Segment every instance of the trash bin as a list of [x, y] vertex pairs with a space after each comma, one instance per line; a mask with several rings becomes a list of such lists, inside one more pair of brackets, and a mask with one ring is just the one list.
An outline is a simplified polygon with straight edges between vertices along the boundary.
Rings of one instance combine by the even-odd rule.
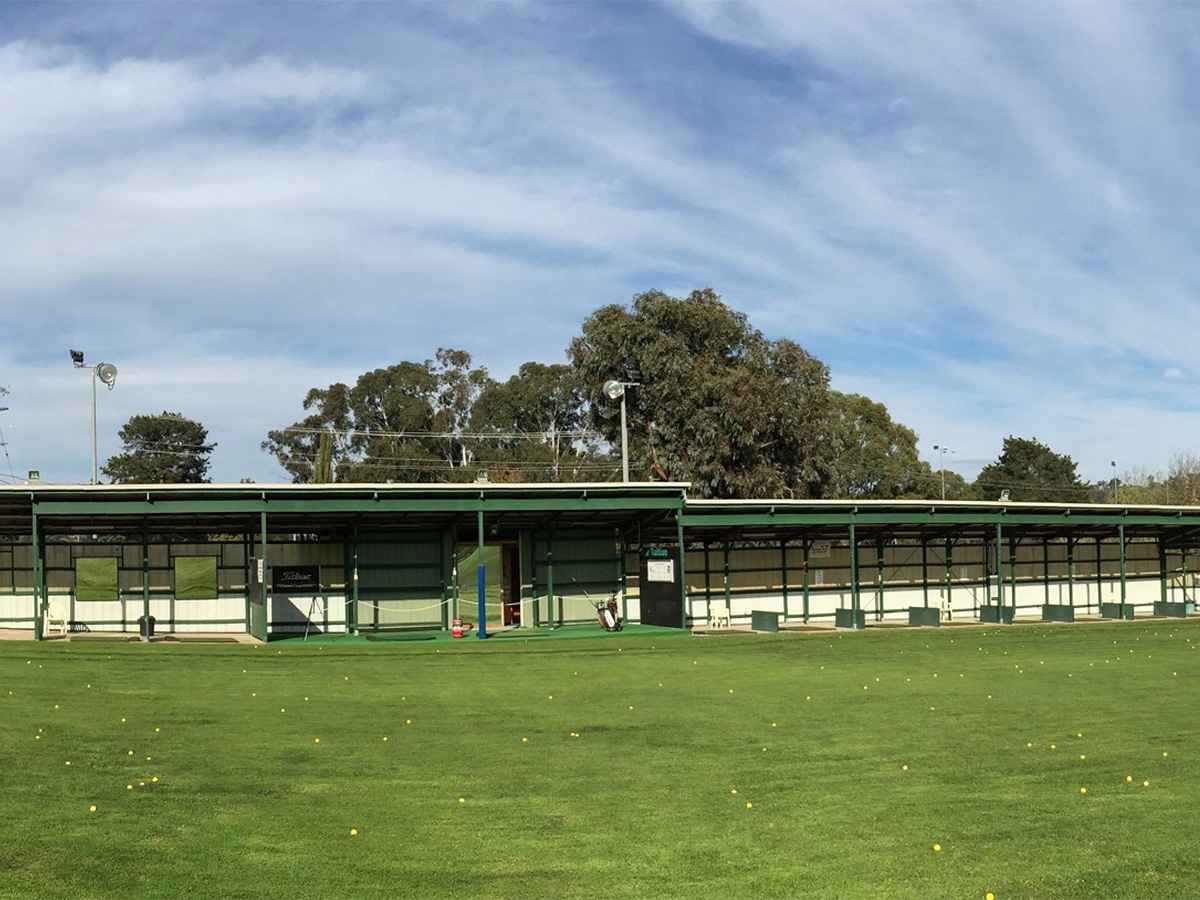
[[155, 616], [140, 616], [137, 620], [141, 637], [146, 638], [150, 638], [154, 636]]

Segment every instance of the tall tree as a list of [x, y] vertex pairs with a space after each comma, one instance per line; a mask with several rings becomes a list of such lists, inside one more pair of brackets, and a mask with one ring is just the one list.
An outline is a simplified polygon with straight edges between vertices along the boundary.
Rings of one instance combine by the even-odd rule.
[[118, 433], [125, 452], [108, 460], [101, 470], [113, 483], [130, 484], [202, 483], [208, 482], [209, 455], [216, 445], [208, 443], [208, 432], [203, 425], [180, 414], [165, 411], [158, 415], [134, 415]]
[[1200, 458], [1190, 452], [1176, 454], [1172, 459], [1168, 469], [1165, 496], [1166, 502], [1172, 505], [1200, 505]]
[[489, 381], [485, 370], [472, 368], [470, 355], [462, 351], [438, 349], [436, 359], [419, 363], [407, 361], [361, 374], [352, 388], [339, 383], [324, 390], [311, 389], [303, 405], [312, 411], [308, 417], [286, 428], [269, 432], [261, 448], [274, 455], [298, 484], [328, 479], [343, 482], [418, 482], [463, 480], [474, 475], [466, 470], [470, 454], [462, 434], [474, 400]]
[[977, 499], [995, 500], [1006, 490], [1010, 500], [1023, 502], [1087, 502], [1091, 499], [1088, 487], [1080, 481], [1076, 471], [1077, 464], [1068, 456], [1055, 453], [1046, 445], [1035, 440], [1010, 436], [1004, 440], [1002, 451], [997, 461], [984, 467], [971, 487]]
[[825, 491], [827, 497], [872, 499], [931, 498], [940, 496], [940, 481], [935, 485], [929, 464], [919, 459], [916, 432], [893, 421], [885, 406], [860, 395], [832, 392], [833, 414], [831, 429], [835, 456], [831, 466], [830, 482]]
[[350, 408], [349, 389], [345, 384], [336, 383], [323, 390], [312, 388], [303, 400], [303, 409], [313, 411], [302, 420], [286, 428], [269, 431], [267, 439], [260, 444], [263, 450], [272, 454], [292, 477], [293, 483], [327, 483], [339, 480], [341, 464], [350, 454], [349, 443], [352, 431], [352, 417]]
[[451, 466], [467, 466], [471, 461], [470, 451], [462, 436], [469, 423], [473, 406], [482, 391], [492, 383], [485, 368], [472, 368], [472, 356], [465, 351], [438, 349], [435, 362], [426, 361], [425, 365], [433, 377], [435, 397], [434, 403], [433, 430], [442, 436], [444, 457]]
[[502, 383], [493, 382], [483, 389], [472, 407], [470, 425], [477, 464], [488, 469], [490, 479], [500, 481], [570, 481], [591, 480], [612, 464], [598, 455], [596, 445], [598, 435], [587, 433], [584, 428], [586, 406], [582, 389], [569, 366], [527, 362], [521, 366], [518, 373]]
[[570, 346], [569, 357], [591, 405], [593, 424], [612, 445], [620, 441], [620, 405], [604, 397], [601, 385], [610, 379], [635, 385], [626, 394], [631, 478], [650, 479], [690, 481], [697, 496], [720, 497], [813, 496], [827, 479], [832, 453], [827, 439], [830, 411], [827, 369], [791, 340], [769, 341], [749, 325], [746, 315], [727, 307], [714, 292], [705, 288], [681, 300], [653, 290], [635, 297], [629, 309], [615, 304], [600, 308], [584, 322], [582, 333]]

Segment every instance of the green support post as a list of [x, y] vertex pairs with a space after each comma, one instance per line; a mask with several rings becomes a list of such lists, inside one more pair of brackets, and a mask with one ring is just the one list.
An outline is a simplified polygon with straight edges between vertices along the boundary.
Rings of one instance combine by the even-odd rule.
[[726, 609], [732, 610], [731, 601], [730, 571], [729, 562], [729, 541], [724, 541], [722, 546], [723, 556], [723, 595]]
[[811, 546], [811, 542], [807, 537], [803, 539], [803, 577], [802, 581], [803, 599], [803, 620], [806, 625], [810, 619], [810, 592], [809, 569], [809, 554]]
[[1099, 604], [1103, 602], [1103, 570], [1102, 547], [1101, 540], [1098, 536], [1096, 539], [1096, 558], [1097, 580], [1097, 609], [1099, 609]]
[[1074, 538], [1068, 536], [1067, 543], [1068, 594], [1068, 602], [1072, 609], [1074, 609], [1074, 598], [1073, 594], [1075, 573], [1074, 550]]
[[44, 542], [38, 528], [38, 517], [35, 505], [31, 520], [31, 550], [33, 555], [34, 571], [34, 597], [33, 620], [35, 641], [43, 640], [44, 610], [48, 600], [44, 570]]
[[921, 558], [922, 576], [923, 606], [928, 609], [929, 603], [929, 595], [928, 591], [929, 587], [928, 570], [927, 545], [924, 535], [921, 536]]
[[1044, 594], [1044, 602], [1047, 606], [1050, 601], [1050, 578], [1048, 554], [1049, 544], [1047, 539], [1043, 538], [1042, 543]]
[[676, 518], [677, 543], [679, 550], [679, 568], [680, 586], [682, 602], [681, 627], [686, 629], [688, 624], [688, 599], [686, 575], [686, 547], [685, 543], [682, 516], [677, 513]]
[[885, 568], [884, 560], [885, 548], [884, 539], [881, 537], [877, 537], [875, 549], [876, 551], [877, 597], [877, 604], [876, 617], [877, 621], [882, 621], [884, 617], [884, 590]]
[[1124, 618], [1125, 612], [1124, 608], [1127, 598], [1126, 567], [1125, 536], [1125, 527], [1122, 522], [1118, 527], [1120, 592], [1119, 599], [1122, 618]]
[[787, 543], [785, 539], [780, 544], [782, 591], [783, 617], [784, 622], [787, 622], [789, 617], [789, 592], [788, 577], [787, 554]]
[[359, 556], [358, 552], [359, 542], [359, 524], [356, 519], [354, 526], [353, 536], [350, 606], [349, 614], [347, 618], [347, 628], [350, 633], [357, 633], [359, 629], [358, 617], [359, 605]]
[[[1004, 603], [1003, 574], [1003, 545], [1002, 526], [998, 521], [996, 527], [995, 554], [996, 584], [996, 602], [1002, 611]], [[992, 598], [989, 596], [989, 603]], [[991, 592], [989, 588], [989, 595]]]
[[851, 518], [849, 525], [851, 592], [852, 608], [855, 621], [857, 622], [860, 609], [860, 591], [858, 573], [858, 550], [855, 521]]
[[621, 610], [621, 622], [628, 622], [628, 599], [627, 594], [628, 568], [627, 549], [623, 534], [619, 539], [620, 565], [620, 588], [622, 601]]
[[953, 569], [952, 553], [953, 551], [953, 541], [949, 538], [945, 538], [945, 565], [946, 587], [946, 605], [947, 609], [952, 609], [952, 591]]
[[484, 545], [485, 539], [483, 507], [477, 510], [478, 563], [477, 568], [477, 613], [478, 617], [477, 632], [478, 639], [487, 639], [486, 622], [486, 572], [484, 562]]
[[[269, 627], [266, 554], [267, 540], [267, 512], [263, 508], [260, 512], [259, 535], [259, 564], [262, 573], [259, 581], [260, 601], [262, 609], [263, 629], [261, 640], [267, 640]], [[253, 622], [247, 621], [247, 631], [254, 635]], [[254, 615], [253, 610], [248, 604], [250, 617]]]
[[147, 622], [150, 616], [149, 593], [149, 547], [148, 531], [144, 520], [141, 534], [142, 542], [142, 563], [141, 565], [142, 585], [143, 616]]
[[704, 564], [704, 592], [706, 616], [709, 616], [709, 610], [711, 610], [711, 571], [710, 544], [705, 540], [702, 549]]
[[547, 543], [546, 566], [547, 584], [548, 624], [552, 629], [556, 627], [555, 615], [553, 548], [552, 535], [548, 531], [546, 539]]
[[1168, 558], [1165, 546], [1159, 537], [1157, 544], [1159, 553], [1160, 573], [1160, 601], [1164, 603], [1169, 602], [1168, 577]]
[[[1015, 618], [1017, 603], [1017, 556], [1018, 552], [1019, 538], [1011, 538], [1009, 542], [1010, 553], [1009, 557], [1010, 567], [1010, 587], [1012, 603], [1012, 614]], [[1003, 597], [1003, 590], [1001, 587], [1001, 597]], [[1003, 600], [1001, 606], [1003, 610]]]

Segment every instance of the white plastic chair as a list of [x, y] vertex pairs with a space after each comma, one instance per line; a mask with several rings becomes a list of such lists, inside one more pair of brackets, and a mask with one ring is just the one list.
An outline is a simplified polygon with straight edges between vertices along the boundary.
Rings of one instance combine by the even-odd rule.
[[44, 620], [47, 629], [55, 623], [59, 624], [61, 634], [67, 634], [69, 625], [66, 607], [60, 599], [50, 598], [46, 604]]
[[729, 627], [731, 623], [730, 620], [730, 612], [728, 606], [724, 604], [710, 604], [710, 617], [709, 628]]

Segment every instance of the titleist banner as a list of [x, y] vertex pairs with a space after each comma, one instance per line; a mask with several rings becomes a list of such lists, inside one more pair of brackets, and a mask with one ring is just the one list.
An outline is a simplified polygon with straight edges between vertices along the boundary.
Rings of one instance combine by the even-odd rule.
[[320, 566], [274, 566], [272, 570], [272, 591], [282, 593], [315, 592], [320, 591]]

